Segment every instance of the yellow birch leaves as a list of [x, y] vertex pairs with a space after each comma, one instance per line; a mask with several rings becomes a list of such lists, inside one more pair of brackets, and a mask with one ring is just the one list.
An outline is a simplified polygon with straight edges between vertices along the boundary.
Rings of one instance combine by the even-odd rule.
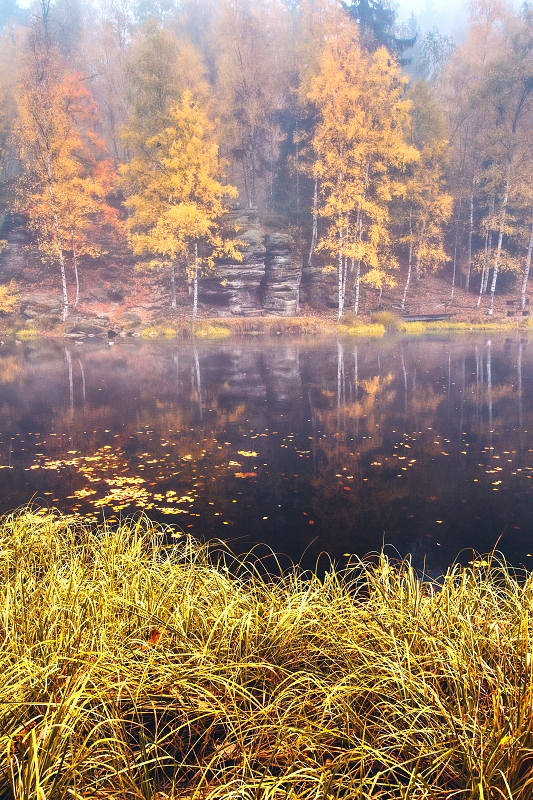
[[320, 193], [319, 214], [327, 219], [328, 228], [318, 247], [334, 255], [337, 263], [339, 298], [339, 316], [342, 315], [347, 287], [354, 286], [354, 309], [357, 314], [360, 281], [379, 287], [392, 280], [391, 270], [397, 265], [390, 251], [389, 232], [389, 206], [392, 198], [402, 192], [399, 173], [418, 159], [418, 151], [407, 143], [405, 133], [408, 127], [409, 103], [403, 98], [404, 86], [397, 64], [384, 47], [371, 54], [360, 48], [356, 27], [345, 21], [336, 34], [327, 41], [320, 65], [320, 72], [312, 82], [309, 98], [317, 107], [319, 119], [313, 140], [315, 155], [315, 173], [319, 179]]

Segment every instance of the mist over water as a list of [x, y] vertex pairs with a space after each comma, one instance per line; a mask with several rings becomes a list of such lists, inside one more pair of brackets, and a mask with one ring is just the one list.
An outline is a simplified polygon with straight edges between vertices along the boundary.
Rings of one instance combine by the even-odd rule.
[[297, 560], [303, 555], [310, 564], [322, 550], [342, 560], [344, 553], [366, 554], [384, 544], [437, 572], [463, 552], [463, 560], [471, 559], [471, 550], [488, 551], [497, 544], [513, 564], [531, 564], [533, 549], [533, 340], [478, 335], [461, 338], [402, 338], [379, 341], [272, 342], [190, 345], [125, 342], [76, 346], [49, 344], [3, 347], [0, 354], [0, 509], [5, 512], [31, 500], [38, 506], [59, 508], [62, 512], [112, 520], [141, 511], [199, 537], [229, 539], [238, 551], [261, 541]]

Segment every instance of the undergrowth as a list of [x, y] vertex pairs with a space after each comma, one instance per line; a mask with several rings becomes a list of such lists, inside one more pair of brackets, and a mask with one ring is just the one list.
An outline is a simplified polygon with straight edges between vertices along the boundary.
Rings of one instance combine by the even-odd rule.
[[490, 559], [475, 561], [469, 569], [453, 565], [439, 582], [420, 581], [408, 561], [395, 564], [382, 555], [372, 563], [355, 562], [343, 570], [332, 566], [322, 578], [295, 568], [268, 577], [251, 555], [237, 560], [222, 544], [208, 546], [144, 520], [123, 522], [119, 527], [92, 527], [50, 514], [25, 512], [0, 521], [0, 798], [22, 800], [193, 798], [325, 800], [331, 798], [525, 800], [533, 795], [533, 674], [531, 669], [533, 578]]

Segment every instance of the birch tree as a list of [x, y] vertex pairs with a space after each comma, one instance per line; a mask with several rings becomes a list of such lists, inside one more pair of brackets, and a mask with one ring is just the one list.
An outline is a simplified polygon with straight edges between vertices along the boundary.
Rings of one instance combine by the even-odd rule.
[[354, 312], [358, 314], [361, 282], [377, 287], [394, 284], [393, 269], [397, 265], [390, 248], [389, 227], [390, 202], [402, 191], [399, 173], [418, 159], [418, 151], [406, 141], [409, 104], [404, 98], [404, 83], [396, 63], [383, 47], [370, 54], [361, 49], [355, 27], [347, 21], [328, 42], [320, 63], [320, 72], [312, 82], [309, 98], [317, 107], [319, 119], [313, 141], [315, 156], [315, 173], [320, 181], [319, 213], [328, 223], [328, 231], [317, 246], [336, 258], [339, 319], [344, 311], [347, 287], [351, 282], [354, 294]]
[[60, 273], [62, 318], [65, 322], [69, 312], [68, 271], [68, 252], [72, 255], [76, 284], [76, 305], [79, 293], [78, 255], [99, 255], [102, 251], [95, 241], [90, 245], [83, 233], [99, 218], [115, 216], [105, 203], [105, 194], [110, 185], [96, 177], [97, 169], [106, 163], [105, 151], [94, 130], [97, 110], [80, 74], [66, 72], [57, 48], [44, 28], [36, 27], [29, 36], [27, 53], [17, 94], [19, 118], [15, 134], [19, 155], [25, 171], [18, 185], [17, 208], [27, 216], [42, 256], [57, 267]]

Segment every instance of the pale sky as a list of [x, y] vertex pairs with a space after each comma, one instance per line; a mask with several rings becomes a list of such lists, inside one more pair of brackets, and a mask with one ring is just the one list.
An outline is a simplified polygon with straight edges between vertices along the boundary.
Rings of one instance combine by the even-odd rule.
[[406, 22], [413, 11], [422, 30], [427, 30], [437, 26], [442, 34], [452, 35], [455, 30], [463, 27], [467, 19], [467, 3], [462, 0], [398, 0], [398, 22]]

